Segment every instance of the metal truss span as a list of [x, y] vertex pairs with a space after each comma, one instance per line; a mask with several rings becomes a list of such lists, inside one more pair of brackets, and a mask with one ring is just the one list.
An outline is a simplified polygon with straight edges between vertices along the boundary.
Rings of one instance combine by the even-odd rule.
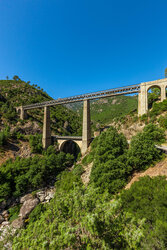
[[84, 100], [87, 99], [91, 100], [96, 99], [108, 97], [120, 95], [131, 94], [140, 92], [140, 84], [135, 84], [137, 85], [132, 85], [125, 87], [121, 87], [107, 90], [90, 93], [86, 94], [78, 95], [70, 97], [64, 98], [59, 98], [55, 100], [47, 101], [45, 102], [32, 104], [24, 106], [23, 107], [24, 110], [34, 109], [37, 108], [41, 108], [47, 106], [53, 106], [62, 104], [66, 104], [70, 103], [79, 102]]

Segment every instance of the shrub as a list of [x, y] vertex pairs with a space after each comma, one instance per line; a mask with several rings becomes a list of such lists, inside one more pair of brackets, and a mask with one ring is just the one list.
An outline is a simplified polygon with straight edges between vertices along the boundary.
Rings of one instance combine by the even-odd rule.
[[146, 121], [148, 119], [148, 115], [147, 114], [143, 114], [140, 118], [141, 121]]
[[161, 157], [161, 151], [155, 148], [155, 144], [160, 144], [158, 143], [163, 142], [165, 137], [164, 130], [160, 128], [153, 124], [148, 124], [144, 129], [142, 133], [138, 133], [136, 136], [132, 137], [130, 148], [128, 152], [128, 159], [127, 164], [128, 164], [135, 170], [141, 170], [145, 169], [150, 166], [153, 162], [159, 160]]
[[122, 206], [122, 210], [126, 211], [134, 216], [139, 219], [145, 219], [145, 224], [143, 233], [144, 237], [142, 241], [139, 249], [166, 249], [167, 243], [167, 237], [166, 239], [167, 231], [167, 184], [166, 177], [158, 176], [153, 178], [147, 177], [140, 178], [140, 180], [132, 184], [131, 188], [122, 192], [121, 196]]
[[138, 135], [133, 138], [132, 137], [130, 148], [128, 152], [128, 159], [127, 164], [129, 164], [134, 170], [138, 170], [139, 171], [145, 169], [156, 160], [160, 159], [160, 152], [157, 148], [156, 150], [154, 143], [150, 140], [149, 140], [145, 137], [144, 133], [139, 133]]
[[11, 196], [15, 196], [16, 197], [25, 194], [25, 193], [47, 185], [48, 184], [55, 182], [55, 179], [58, 174], [67, 167], [72, 165], [73, 161], [73, 157], [69, 154], [61, 153], [56, 154], [51, 151], [50, 153], [48, 152], [43, 156], [36, 156], [32, 158], [23, 159], [25, 158], [18, 158], [14, 161], [8, 161], [1, 166], [0, 171], [0, 201], [1, 201]]
[[161, 112], [162, 114], [162, 112], [167, 110], [167, 99], [166, 99], [162, 102], [158, 103], [154, 103], [153, 106], [153, 107], [149, 114], [150, 116], [150, 117], [159, 115]]
[[0, 133], [0, 146], [2, 146], [6, 144], [8, 139], [9, 139], [11, 135], [10, 134], [10, 129], [8, 126], [4, 128]]
[[126, 179], [130, 170], [131, 169], [126, 167], [126, 153], [128, 146], [126, 139], [123, 135], [124, 134], [117, 134], [119, 133], [115, 129], [111, 127], [105, 132], [104, 132], [99, 136], [96, 147], [94, 147], [94, 160], [93, 167], [91, 173], [90, 180], [92, 184], [96, 187], [100, 187], [100, 191], [103, 192], [107, 189], [110, 193], [114, 193], [116, 192], [125, 185], [126, 181]]
[[167, 129], [167, 115], [165, 116], [160, 116], [158, 120], [159, 123], [161, 127]]
[[76, 165], [73, 170], [73, 174], [80, 176], [85, 172], [84, 167], [83, 169], [82, 165]]
[[40, 203], [40, 204], [37, 205], [30, 214], [29, 216], [29, 220], [28, 221], [32, 223], [38, 220], [43, 212], [47, 210], [46, 209], [45, 204]]
[[35, 134], [37, 135], [30, 135], [29, 140], [30, 145], [32, 153], [42, 153], [43, 148], [42, 145], [42, 135], [41, 135]]
[[12, 222], [14, 220], [18, 218], [19, 212], [21, 207], [20, 203], [19, 205], [9, 208], [8, 213], [9, 211], [9, 221]]
[[143, 132], [145, 137], [149, 140], [150, 140], [156, 144], [159, 144], [165, 142], [165, 130], [152, 123], [151, 123], [146, 126], [144, 128]]

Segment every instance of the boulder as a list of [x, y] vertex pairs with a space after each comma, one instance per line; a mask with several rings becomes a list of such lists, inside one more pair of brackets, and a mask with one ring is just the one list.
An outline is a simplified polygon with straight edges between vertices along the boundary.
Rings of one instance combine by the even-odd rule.
[[42, 202], [45, 200], [45, 194], [40, 194], [38, 197], [41, 203]]
[[17, 229], [19, 229], [23, 227], [24, 225], [24, 220], [21, 218], [17, 218], [19, 219], [16, 219], [12, 222], [12, 226]]
[[26, 201], [32, 199], [33, 199], [33, 198], [32, 194], [28, 194], [20, 198], [20, 203], [22, 204]]
[[31, 211], [36, 207], [39, 202], [39, 199], [35, 198], [27, 200], [23, 203], [23, 204], [20, 210], [19, 217], [21, 217], [23, 219], [27, 218]]
[[68, 130], [69, 126], [68, 120], [67, 122], [66, 120], [63, 127]]
[[10, 222], [8, 221], [3, 221], [2, 224], [2, 226], [6, 226], [10, 224]]
[[9, 216], [9, 214], [7, 210], [4, 210], [2, 214], [3, 217], [5, 218]]

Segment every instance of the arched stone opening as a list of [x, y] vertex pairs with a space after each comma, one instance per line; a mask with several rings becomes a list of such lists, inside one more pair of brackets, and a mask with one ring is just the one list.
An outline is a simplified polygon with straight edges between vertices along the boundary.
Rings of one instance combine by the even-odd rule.
[[147, 110], [151, 109], [153, 105], [153, 103], [157, 101], [161, 101], [161, 91], [162, 93], [161, 87], [157, 85], [154, 85], [150, 87], [147, 89], [147, 95], [146, 99], [147, 103]]
[[65, 152], [63, 153], [68, 153], [73, 154], [75, 159], [76, 159], [78, 155], [81, 151], [81, 150], [78, 144], [72, 140], [68, 140], [64, 142], [63, 142], [60, 147], [60, 151]]
[[17, 109], [16, 110], [19, 116], [21, 115], [21, 109], [19, 108]]

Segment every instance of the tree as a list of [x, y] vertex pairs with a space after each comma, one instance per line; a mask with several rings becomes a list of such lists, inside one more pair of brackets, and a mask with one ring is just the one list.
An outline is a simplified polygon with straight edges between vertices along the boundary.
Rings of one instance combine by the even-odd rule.
[[160, 96], [160, 92], [161, 93], [159, 88], [155, 87], [156, 88], [152, 88], [150, 93], [148, 95], [148, 102], [149, 108], [151, 108], [153, 103], [159, 99]]
[[167, 68], [165, 68], [165, 78], [167, 78]]
[[14, 75], [13, 78], [13, 80], [18, 81], [21, 79], [16, 75]]
[[128, 160], [127, 162], [133, 169], [138, 170], [143, 170], [150, 166], [153, 162], [161, 158], [161, 152], [157, 149], [155, 148], [155, 144], [162, 143], [165, 137], [164, 130], [160, 128], [153, 124], [149, 124], [144, 128], [143, 132], [138, 133], [136, 136], [132, 137], [130, 148], [128, 152]]

